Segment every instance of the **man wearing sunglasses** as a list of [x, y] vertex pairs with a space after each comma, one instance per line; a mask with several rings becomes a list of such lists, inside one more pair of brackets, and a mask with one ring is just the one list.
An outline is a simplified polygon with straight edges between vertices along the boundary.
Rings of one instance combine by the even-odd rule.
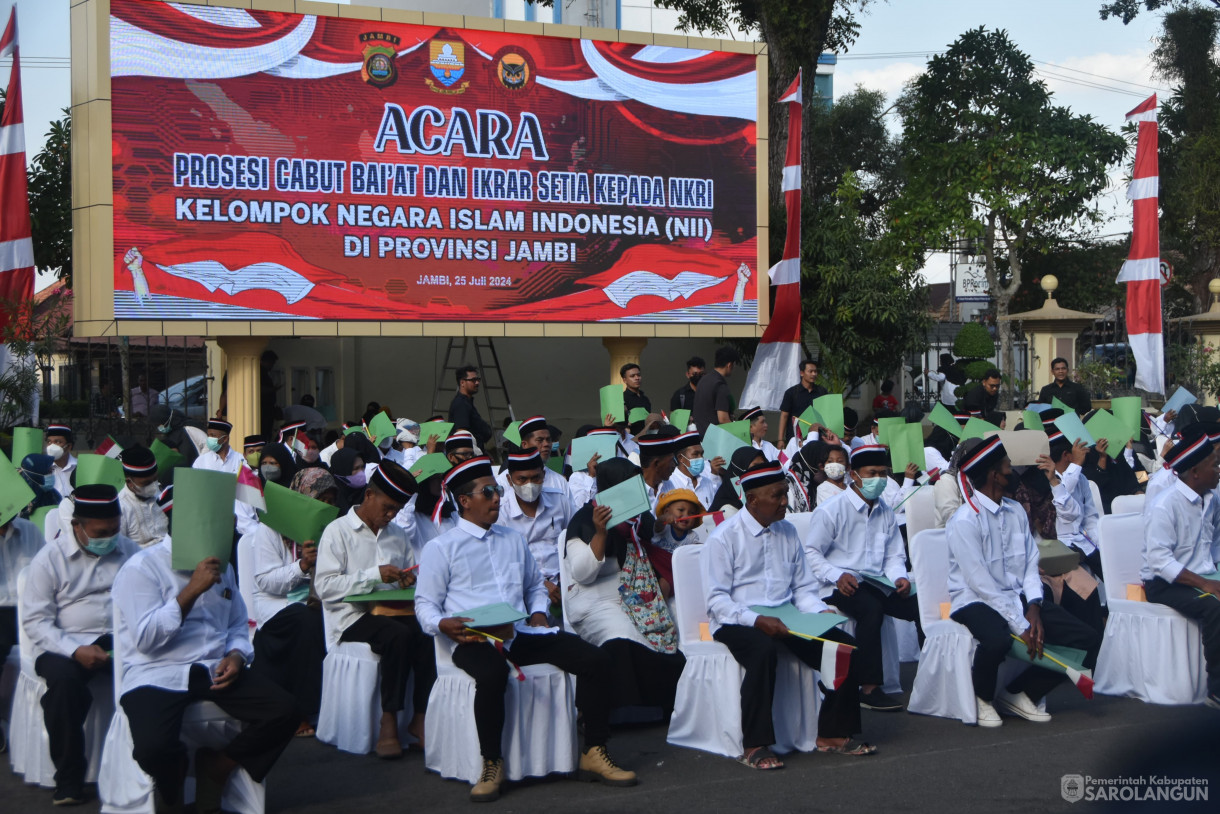
[[476, 367], [470, 365], [466, 365], [459, 368], [456, 372], [457, 391], [451, 403], [448, 417], [454, 426], [454, 430], [469, 430], [480, 447], [485, 449], [492, 436], [492, 429], [485, 419], [480, 415], [474, 403], [473, 397], [478, 393], [482, 379]]

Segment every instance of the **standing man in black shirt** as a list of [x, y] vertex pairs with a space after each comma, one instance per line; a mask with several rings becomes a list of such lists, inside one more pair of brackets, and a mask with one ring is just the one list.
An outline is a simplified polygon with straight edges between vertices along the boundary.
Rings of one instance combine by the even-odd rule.
[[686, 361], [686, 374], [687, 382], [674, 393], [670, 402], [670, 411], [685, 409], [692, 409], [694, 396], [699, 378], [705, 373], [705, 363], [702, 357], [694, 356]]
[[624, 385], [624, 415], [629, 417], [634, 408], [644, 408], [647, 413], [652, 413], [651, 400], [642, 392], [641, 385], [642, 378], [640, 366], [635, 363], [626, 363], [620, 369], [620, 376]]
[[792, 419], [801, 415], [811, 406], [814, 399], [827, 394], [827, 390], [815, 383], [819, 372], [817, 363], [806, 358], [800, 365], [800, 378], [798, 383], [786, 390], [782, 398], [780, 407], [779, 448], [783, 449], [788, 439], [792, 434]]
[[1051, 404], [1053, 398], [1057, 398], [1062, 402], [1075, 410], [1076, 414], [1083, 414], [1088, 412], [1092, 409], [1090, 393], [1084, 385], [1070, 380], [1068, 363], [1065, 358], [1059, 357], [1052, 360], [1051, 367], [1053, 381], [1042, 388], [1038, 399], [1039, 403]]
[[492, 436], [492, 429], [479, 413], [472, 398], [479, 391], [481, 380], [477, 367], [466, 365], [455, 371], [458, 390], [451, 403], [448, 416], [450, 422], [454, 423], [454, 431], [466, 429], [471, 432], [479, 446], [485, 449]]
[[695, 422], [698, 433], [703, 434], [709, 425], [731, 422], [732, 400], [727, 381], [740, 357], [737, 351], [731, 347], [725, 346], [717, 349], [714, 359], [714, 369], [700, 377], [693, 402], [691, 419]]

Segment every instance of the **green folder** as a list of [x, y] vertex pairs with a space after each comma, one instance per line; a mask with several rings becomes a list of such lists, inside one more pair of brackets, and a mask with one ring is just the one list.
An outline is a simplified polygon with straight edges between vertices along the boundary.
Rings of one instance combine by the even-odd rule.
[[343, 431], [343, 435], [346, 436], [356, 432], [363, 432], [364, 428], [361, 426], [354, 426], [350, 427]]
[[419, 445], [425, 447], [431, 437], [435, 436], [439, 437], [442, 441], [448, 438], [453, 430], [454, 424], [449, 422], [426, 422], [420, 425], [419, 437], [420, 437]]
[[608, 385], [599, 389], [600, 407], [600, 412], [598, 416], [598, 423], [604, 422], [606, 415], [612, 416], [615, 423], [623, 423], [627, 421], [623, 394], [624, 392], [622, 385]]
[[823, 419], [817, 412], [815, 408], [811, 405], [798, 417], [798, 421], [801, 426], [801, 431], [803, 435], [808, 435], [811, 431], [814, 425], [824, 425]]
[[181, 453], [165, 444], [159, 439], [154, 439], [149, 449], [154, 455], [158, 465], [158, 477], [163, 477], [166, 472], [185, 462], [185, 458]]
[[78, 455], [77, 460], [75, 487], [94, 484], [104, 484], [113, 485], [117, 490], [121, 490], [125, 484], [125, 478], [121, 462], [118, 459], [92, 453]]
[[342, 601], [355, 603], [393, 601], [414, 601], [416, 593], [416, 586], [412, 586], [405, 588], [377, 590], [368, 593], [345, 596]]
[[611, 527], [634, 518], [644, 513], [651, 511], [652, 505], [648, 497], [646, 487], [642, 477], [637, 475], [603, 491], [599, 491], [595, 499], [597, 506], [609, 506], [613, 512], [606, 526]]
[[210, 557], [219, 558], [223, 570], [227, 568], [233, 544], [235, 515], [234, 510], [236, 479], [232, 473], [191, 468], [181, 468], [175, 474], [174, 504], [171, 532], [172, 549], [171, 566], [174, 570], [193, 571], [200, 562]]
[[691, 411], [688, 409], [679, 409], [672, 412], [669, 417], [670, 423], [682, 432], [686, 432], [690, 424], [690, 419]]
[[446, 473], [451, 469], [452, 465], [444, 454], [440, 452], [423, 455], [410, 467], [409, 472], [419, 484], [429, 478]]
[[961, 441], [974, 438], [983, 438], [987, 432], [999, 431], [999, 428], [989, 422], [983, 420], [975, 417], [971, 417], [963, 429], [961, 437]]
[[750, 421], [744, 420], [740, 420], [717, 425], [723, 430], [734, 436], [743, 442], [743, 444], [750, 445], [752, 441], [750, 433]]
[[1140, 397], [1119, 397], [1111, 400], [1111, 410], [1114, 416], [1122, 423], [1123, 427], [1129, 429], [1134, 437], [1139, 433], [1142, 423], [1142, 401]]
[[562, 475], [563, 471], [564, 461], [562, 454], [552, 453], [545, 463], [546, 468], [559, 474]]
[[[893, 581], [883, 575], [861, 574], [861, 578], [867, 581], [891, 590], [896, 590], [896, 586]], [[916, 596], [916, 587], [914, 582], [908, 579], [911, 586], [908, 596]]]
[[12, 452], [12, 463], [19, 467], [22, 460], [29, 454], [40, 454], [44, 452], [44, 434], [41, 428], [17, 427], [13, 429]]
[[0, 525], [7, 523], [15, 517], [30, 503], [35, 499], [35, 494], [4, 454], [0, 451]]
[[723, 458], [726, 464], [730, 462], [731, 456], [736, 450], [751, 445], [731, 433], [727, 432], [722, 425], [708, 425], [704, 434], [702, 446], [703, 446], [705, 458], [710, 461], [718, 457]]
[[631, 409], [627, 417], [628, 423], [633, 424], [646, 421], [649, 413], [644, 407], [637, 407]]
[[1106, 438], [1109, 442], [1106, 453], [1112, 458], [1116, 458], [1123, 453], [1127, 443], [1133, 438], [1135, 433], [1130, 430], [1118, 417], [1101, 408], [1085, 426], [1089, 434], [1096, 439]]
[[1025, 430], [1041, 430], [1042, 424], [1040, 414], [1031, 410], [1024, 410], [1022, 413], [1022, 420]]
[[920, 424], [907, 423], [903, 421], [902, 425], [893, 425], [890, 429], [890, 439], [887, 443], [890, 450], [892, 472], [899, 473], [904, 471], [910, 463], [914, 463], [921, 472], [927, 468], [922, 427]]
[[618, 436], [599, 434], [574, 438], [571, 445], [571, 464], [573, 471], [584, 471], [594, 454], [600, 455], [599, 463], [615, 457]]
[[942, 403], [938, 402], [929, 414], [930, 421], [935, 425], [940, 427], [953, 436], [957, 438], [961, 437], [963, 432], [963, 428], [954, 417], [952, 413]]
[[1051, 404], [1052, 408], [1059, 409], [1067, 413], [1075, 414], [1074, 408], [1070, 407], [1056, 397], [1052, 397], [1052, 401]]
[[44, 506], [37, 509], [30, 515], [29, 519], [39, 530], [45, 534], [45, 519], [50, 512], [58, 508], [54, 506]]
[[779, 618], [794, 634], [805, 637], [821, 637], [832, 628], [847, 621], [847, 617], [832, 613], [805, 613], [800, 611], [790, 602], [777, 607], [770, 607], [758, 605], [749, 608], [757, 614]]
[[878, 443], [885, 445], [892, 445], [892, 441], [891, 434], [896, 428], [900, 428], [906, 425], [906, 420], [902, 417], [890, 417], [878, 419], [878, 433], [877, 437]]
[[336, 507], [269, 480], [264, 486], [264, 497], [267, 507], [266, 512], [259, 512], [260, 521], [294, 542], [318, 542], [325, 527], [339, 516], [340, 510]]
[[1055, 427], [1070, 441], [1074, 444], [1077, 440], [1082, 440], [1087, 446], [1091, 446], [1095, 443], [1095, 439], [1082, 422], [1075, 412], [1068, 412], [1054, 420]]
[[[1086, 651], [1061, 645], [1043, 645], [1043, 653], [1051, 656], [1081, 673], [1090, 674], [1091, 670], [1083, 666], [1083, 661], [1087, 656]], [[1045, 658], [1035, 660], [1029, 656], [1027, 647], [1024, 642], [1014, 638], [1010, 650], [1009, 655], [1023, 662], [1064, 674], [1064, 668]]]
[[519, 430], [521, 421], [513, 421], [504, 429], [503, 434], [504, 439], [515, 446], [520, 447], [522, 441]]
[[822, 396], [813, 400], [811, 405], [822, 419], [821, 423], [830, 431], [841, 438], [844, 434], [844, 415], [843, 398], [841, 394], [836, 393]]
[[491, 628], [513, 623], [526, 619], [527, 614], [517, 610], [507, 603], [497, 603], [455, 613], [451, 616], [466, 618], [471, 620], [465, 623], [467, 627], [477, 629]]
[[394, 424], [384, 412], [378, 412], [368, 423], [368, 435], [375, 445], [387, 437], [396, 437], [397, 430]]

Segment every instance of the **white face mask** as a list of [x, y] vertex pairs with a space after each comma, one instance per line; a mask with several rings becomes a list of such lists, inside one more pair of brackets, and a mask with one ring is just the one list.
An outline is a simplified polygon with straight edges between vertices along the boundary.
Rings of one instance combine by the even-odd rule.
[[520, 500], [526, 503], [532, 503], [538, 500], [542, 490], [542, 485], [536, 483], [514, 484], [511, 485], [515, 493]]
[[846, 473], [846, 468], [844, 464], [835, 462], [833, 463], [826, 463], [824, 467], [824, 472], [828, 479], [835, 481], [841, 481]]
[[150, 500], [156, 498], [161, 489], [159, 482], [155, 482], [139, 487], [130, 487], [133, 493], [142, 500]]
[[58, 460], [64, 454], [64, 448], [56, 444], [51, 444], [46, 447], [46, 454], [56, 460]]

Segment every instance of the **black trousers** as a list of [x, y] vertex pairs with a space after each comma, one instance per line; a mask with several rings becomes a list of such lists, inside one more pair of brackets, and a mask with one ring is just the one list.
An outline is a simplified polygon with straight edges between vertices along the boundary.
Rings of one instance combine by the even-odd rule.
[[1197, 621], [1201, 627], [1209, 690], [1210, 694], [1220, 694], [1220, 601], [1207, 597], [1200, 598], [1197, 590], [1188, 586], [1176, 583], [1168, 583], [1159, 577], [1144, 583], [1146, 595], [1150, 601], [1169, 606], [1188, 618]]
[[[83, 784], [87, 767], [84, 725], [92, 703], [92, 695], [88, 685], [96, 677], [112, 674], [112, 662], [108, 662], [91, 671], [74, 659], [51, 653], [44, 653], [35, 660], [35, 672], [46, 681], [47, 689], [41, 700], [52, 760], [56, 768], [54, 780], [57, 786], [78, 786]], [[94, 642], [104, 650], [112, 650], [111, 637], [107, 633]]]
[[658, 652], [638, 642], [625, 639], [611, 639], [599, 646], [610, 658], [612, 675], [611, 694], [611, 708], [639, 706], [660, 707], [668, 714], [673, 710], [677, 684], [685, 665], [685, 656], [680, 652], [669, 654]]
[[611, 707], [611, 660], [606, 652], [574, 635], [562, 631], [550, 634], [517, 634], [506, 654], [489, 643], [458, 644], [453, 651], [453, 663], [473, 677], [476, 685], [474, 708], [482, 758], [492, 760], [502, 758], [502, 737], [505, 715], [504, 696], [510, 676], [509, 660], [520, 666], [551, 664], [577, 677], [575, 705], [583, 717], [585, 748], [605, 745], [609, 736], [609, 714]]
[[[975, 695], [989, 703], [994, 699], [999, 667], [1014, 643], [1008, 622], [995, 610], [983, 602], [975, 602], [952, 614], [951, 618], [967, 627], [978, 643], [975, 653], [972, 673]], [[1052, 602], [1044, 600], [1041, 611], [1045, 644], [1066, 646], [1086, 651], [1084, 666], [1092, 669], [1095, 665], [1102, 639], [1100, 632]], [[1014, 694], [1023, 692], [1036, 703], [1067, 678], [1064, 674], [1031, 665], [1007, 685], [1007, 691]]]
[[0, 666], [2, 666], [12, 648], [18, 643], [18, 631], [16, 607], [0, 607]]
[[432, 638], [424, 634], [415, 616], [380, 616], [366, 614], [346, 629], [340, 638], [344, 641], [365, 642], [381, 659], [381, 704], [383, 712], [399, 712], [404, 709], [407, 683], [412, 670], [416, 671], [412, 701], [414, 714], [425, 714], [429, 696], [436, 677], [435, 652]]
[[326, 654], [325, 638], [321, 608], [295, 603], [280, 610], [257, 631], [254, 638], [255, 658], [252, 669], [265, 675], [295, 698], [301, 720], [314, 720], [319, 712], [322, 688], [322, 663]]
[[181, 787], [187, 760], [186, 749], [179, 738], [185, 708], [193, 702], [212, 701], [226, 713], [244, 723], [242, 730], [223, 751], [231, 759], [245, 769], [256, 782], [262, 781], [293, 737], [299, 721], [294, 700], [283, 690], [265, 677], [250, 670], [243, 670], [234, 684], [221, 691], [211, 690], [212, 678], [206, 666], [194, 665], [190, 669], [187, 691], [173, 691], [151, 686], [138, 687], [123, 694], [120, 701], [129, 721], [134, 745], [133, 756], [142, 769], [150, 775], [167, 804], [176, 806], [181, 800]]
[[[747, 749], [774, 744], [773, 703], [779, 648], [785, 647], [804, 663], [816, 669], [821, 668], [822, 642], [791, 636], [775, 639], [753, 627], [726, 624], [716, 631], [712, 638], [726, 645], [746, 673], [741, 688], [743, 747]], [[818, 736], [826, 738], [846, 737], [861, 732], [861, 716], [859, 702], [859, 681], [853, 652], [847, 678], [838, 691], [823, 683], [824, 696], [819, 715]], [[853, 645], [856, 640], [835, 628], [824, 634], [824, 638]]]
[[826, 601], [854, 620], [856, 624], [854, 636], [858, 649], [851, 654], [860, 683], [867, 685], [880, 685], [884, 683], [881, 629], [886, 616], [916, 623], [922, 642], [922, 629], [919, 622], [918, 604], [915, 596], [900, 597], [895, 591], [887, 595], [879, 588], [860, 578], [857, 590], [849, 598], [836, 589]]

